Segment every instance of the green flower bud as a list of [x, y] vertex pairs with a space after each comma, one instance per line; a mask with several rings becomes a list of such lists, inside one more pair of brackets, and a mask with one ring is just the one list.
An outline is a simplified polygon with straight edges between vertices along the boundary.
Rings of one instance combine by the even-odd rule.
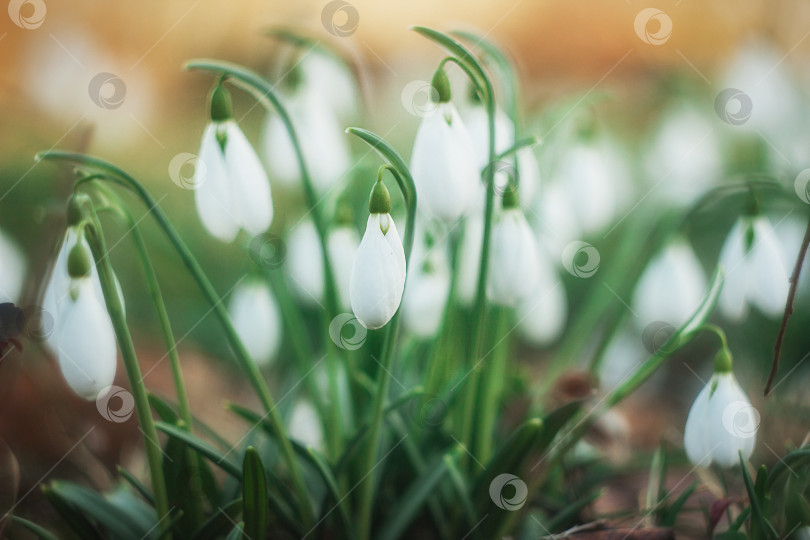
[[380, 178], [375, 183], [370, 195], [369, 204], [369, 212], [373, 214], [385, 214], [390, 213], [391, 207], [391, 202], [390, 193]]
[[725, 346], [715, 355], [714, 362], [714, 373], [727, 373], [732, 371], [733, 362], [731, 353]]
[[518, 190], [517, 186], [513, 182], [509, 182], [503, 194], [502, 203], [503, 209], [507, 209], [516, 208], [519, 206], [519, 199]]
[[210, 99], [210, 112], [211, 120], [215, 122], [223, 122], [232, 119], [233, 115], [233, 108], [230, 93], [224, 86], [223, 81], [219, 81], [212, 91]]
[[81, 243], [78, 243], [72, 247], [68, 255], [67, 263], [68, 273], [71, 278], [78, 278], [87, 277], [90, 275], [92, 267], [92, 258], [89, 252]]
[[444, 103], [451, 101], [451, 92], [450, 83], [447, 75], [443, 68], [440, 67], [435, 73], [432, 79], [431, 85], [438, 92], [438, 103]]
[[75, 193], [68, 199], [66, 211], [67, 224], [71, 227], [79, 225], [85, 220], [82, 205], [88, 202], [89, 198], [86, 194], [80, 193]]

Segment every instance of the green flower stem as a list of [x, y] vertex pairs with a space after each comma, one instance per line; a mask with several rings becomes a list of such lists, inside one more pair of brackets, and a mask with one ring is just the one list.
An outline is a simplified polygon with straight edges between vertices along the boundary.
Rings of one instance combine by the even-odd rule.
[[87, 239], [96, 261], [105, 304], [115, 331], [133, 396], [139, 421], [145, 440], [145, 448], [150, 471], [158, 522], [163, 524], [164, 538], [171, 538], [168, 496], [162, 465], [162, 452], [152, 415], [147, 392], [143, 381], [132, 338], [128, 328], [116, 285], [113, 271], [102, 231], [94, 214], [94, 223], [85, 228]]
[[493, 319], [495, 320], [489, 341], [492, 345], [491, 353], [492, 357], [484, 368], [485, 374], [481, 382], [481, 392], [478, 397], [478, 410], [477, 417], [480, 423], [479, 428], [476, 433], [476, 445], [473, 453], [480, 462], [487, 463], [492, 456], [495, 427], [498, 415], [500, 398], [503, 390], [505, 381], [509, 349], [508, 330], [508, 310], [502, 307], [498, 307], [493, 310]]
[[287, 464], [296, 494], [302, 519], [305, 525], [311, 526], [314, 521], [313, 511], [306, 488], [287, 433], [271, 393], [264, 380], [258, 367], [245, 348], [234, 328], [221, 299], [199, 264], [156, 201], [141, 184], [123, 170], [103, 160], [89, 156], [61, 151], [49, 151], [38, 154], [38, 159], [72, 162], [105, 172], [109, 179], [132, 190], [144, 203], [175, 249], [210, 304], [222, 327], [240, 365], [257, 394], [276, 434], [283, 458]]
[[[269, 112], [278, 114], [289, 136], [300, 171], [302, 182], [310, 213], [319, 238], [324, 271], [324, 300], [326, 307], [325, 329], [327, 333], [332, 319], [338, 314], [339, 306], [335, 279], [327, 244], [327, 224], [321, 209], [320, 202], [305, 161], [298, 136], [289, 114], [278, 95], [275, 86], [257, 73], [235, 64], [222, 61], [202, 59], [189, 61], [185, 67], [190, 70], [203, 70], [215, 73], [254, 96]], [[329, 408], [332, 416], [328, 426], [330, 444], [334, 458], [339, 454], [343, 436], [343, 421], [339, 405], [339, 395], [336, 378], [338, 370], [336, 355], [341, 354], [341, 350], [335, 346], [331, 346], [333, 354], [327, 355], [327, 366], [330, 376], [329, 393], [334, 405]]]
[[[372, 415], [362, 465], [361, 471], [369, 472], [374, 469], [379, 451], [381, 439], [381, 430], [386, 400], [390, 384], [390, 371], [397, 335], [400, 311], [399, 308], [385, 329], [380, 365], [377, 375], [376, 390], [371, 408]], [[407, 166], [395, 150], [378, 136], [368, 131], [358, 128], [348, 128], [347, 132], [360, 137], [386, 159], [390, 164], [381, 166], [392, 173], [401, 191], [407, 207], [407, 216], [403, 247], [407, 269], [413, 244], [417, 199], [414, 181]], [[366, 540], [370, 538], [375, 479], [373, 474], [369, 474], [360, 485], [359, 511], [358, 517], [359, 539]]]

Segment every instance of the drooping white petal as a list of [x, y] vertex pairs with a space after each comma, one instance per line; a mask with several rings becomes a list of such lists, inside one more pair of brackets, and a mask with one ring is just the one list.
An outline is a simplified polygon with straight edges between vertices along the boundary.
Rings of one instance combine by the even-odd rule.
[[411, 161], [411, 168], [418, 193], [419, 207], [426, 215], [448, 221], [454, 221], [461, 217], [470, 207], [478, 191], [480, 176], [475, 166], [476, 157], [471, 140], [453, 103], [441, 103], [431, 114], [423, 118], [415, 137]]
[[532, 292], [538, 281], [538, 252], [535, 238], [521, 210], [514, 208], [504, 210], [492, 231], [490, 262], [491, 267], [487, 293], [493, 302], [503, 305], [512, 306]]
[[15, 241], [0, 230], [0, 302], [19, 302], [26, 273], [26, 261], [23, 253]]
[[[479, 103], [466, 108], [463, 112], [463, 119], [473, 145], [478, 169], [482, 170], [488, 163], [488, 146], [489, 134], [486, 108]], [[501, 108], [497, 108], [495, 116], [495, 154], [497, 155], [509, 149], [514, 143], [514, 124]]]
[[788, 272], [784, 264], [781, 245], [773, 228], [765, 216], [760, 216], [753, 221], [754, 233], [754, 244], [748, 256], [748, 296], [753, 304], [757, 306], [764, 314], [772, 318], [780, 316], [784, 310], [789, 288], [789, 281]]
[[62, 374], [73, 391], [80, 396], [89, 400], [95, 399], [102, 390], [113, 384], [116, 368], [116, 346], [114, 330], [102, 299], [98, 298], [89, 278], [74, 280], [75, 298], [70, 294], [61, 307], [55, 332], [58, 349], [58, 360]]
[[718, 303], [721, 310], [726, 317], [736, 320], [743, 320], [748, 315], [748, 306], [746, 297], [748, 288], [747, 282], [746, 245], [746, 237], [749, 224], [747, 220], [740, 219], [735, 222], [724, 243], [719, 256], [719, 263], [724, 269], [724, 282]]
[[636, 288], [633, 299], [633, 305], [638, 315], [638, 322], [642, 328], [653, 322], [661, 321], [677, 327], [681, 326], [697, 308], [705, 295], [707, 287], [706, 277], [703, 269], [692, 248], [682, 239], [676, 239], [667, 246], [650, 263], [643, 273]]
[[329, 231], [327, 244], [339, 300], [343, 309], [350, 309], [350, 287], [352, 267], [360, 241], [359, 236], [354, 228], [349, 226], [342, 226]]
[[523, 337], [532, 344], [538, 346], [546, 345], [557, 339], [565, 325], [568, 310], [566, 293], [562, 282], [556, 272], [555, 267], [548, 253], [544, 250], [539, 250], [538, 255], [537, 276], [537, 283], [532, 292], [519, 301], [517, 308], [518, 329]]
[[225, 155], [217, 139], [217, 132], [221, 124], [211, 122], [207, 125], [203, 134], [198, 158], [203, 163], [205, 167], [195, 167], [195, 176], [193, 184], [196, 188], [194, 191], [196, 210], [203, 224], [210, 234], [225, 242], [232, 242], [239, 232], [240, 224], [234, 193], [231, 186], [230, 175], [225, 159]]
[[[371, 214], [367, 222], [366, 230], [357, 252], [351, 274], [350, 286], [351, 306], [356, 317], [366, 328], [373, 329], [381, 328], [391, 319], [398, 309], [403, 294], [405, 279], [405, 261], [403, 248], [393, 221], [389, 214]], [[384, 228], [388, 229], [386, 233], [382, 233]]]
[[419, 337], [431, 337], [437, 333], [441, 324], [450, 288], [450, 273], [443, 246], [434, 246], [431, 250], [427, 251], [423, 257], [416, 258], [412, 252], [411, 258], [414, 262], [406, 291], [403, 300], [403, 322], [408, 330]]
[[293, 290], [298, 298], [308, 304], [317, 304], [322, 302], [324, 289], [324, 278], [323, 261], [319, 237], [313, 222], [309, 220], [301, 222], [292, 229], [287, 240], [287, 269]]
[[318, 414], [314, 407], [306, 400], [299, 400], [294, 407], [288, 422], [289, 436], [304, 445], [322, 451], [324, 444], [323, 428]]
[[276, 355], [281, 344], [282, 330], [282, 324], [280, 312], [274, 297], [267, 284], [259, 280], [250, 280], [241, 284], [234, 290], [229, 303], [228, 309], [234, 328], [251, 357], [260, 365], [267, 365]]
[[316, 50], [307, 54], [302, 60], [300, 66], [303, 77], [303, 82], [310, 91], [318, 92], [321, 99], [325, 101], [339, 118], [346, 118], [352, 115], [356, 111], [359, 93], [355, 79], [350, 69], [345, 63], [329, 54]]
[[253, 148], [235, 121], [226, 121], [225, 125], [227, 137], [227, 143], [225, 149], [225, 161], [233, 194], [234, 205], [240, 227], [252, 235], [257, 235], [266, 231], [271, 225], [274, 212], [270, 184], [262, 164]]
[[684, 434], [684, 443], [687, 455], [694, 464], [705, 466], [714, 463], [727, 468], [736, 466], [739, 462], [739, 453], [742, 452], [743, 458], [748, 459], [754, 449], [759, 422], [759, 415], [737, 382], [733, 374], [729, 373], [716, 373], [698, 395], [687, 418]]

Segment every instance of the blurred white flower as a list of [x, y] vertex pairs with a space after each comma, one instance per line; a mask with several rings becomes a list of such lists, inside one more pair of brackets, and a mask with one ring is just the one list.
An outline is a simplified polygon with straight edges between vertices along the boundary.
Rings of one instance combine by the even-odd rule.
[[465, 219], [457, 269], [456, 294], [460, 303], [469, 306], [474, 301], [477, 289], [482, 246], [484, 222], [482, 212], [476, 210]]
[[447, 221], [456, 221], [468, 211], [478, 195], [480, 187], [480, 175], [475, 165], [477, 157], [466, 129], [452, 102], [442, 102], [428, 115], [424, 117], [415, 136], [411, 162], [411, 169], [417, 189], [420, 210], [430, 217], [435, 217]]
[[261, 234], [269, 228], [273, 217], [273, 206], [270, 185], [260, 160], [237, 124], [231, 117], [229, 99], [224, 88], [219, 87], [212, 93], [212, 121], [205, 128], [198, 157], [205, 167], [195, 167], [194, 190], [197, 210], [203, 224], [210, 234], [225, 242], [233, 242], [241, 228], [252, 235]]
[[288, 422], [288, 430], [290, 437], [294, 439], [302, 445], [313, 448], [320, 451], [324, 450], [324, 439], [323, 428], [318, 413], [308, 400], [298, 400], [294, 406]]
[[[99, 291], [100, 287], [90, 251], [85, 242], [70, 242], [66, 240], [61, 252], [66, 252], [63, 265], [53, 268], [57, 279], [52, 279], [45, 297], [50, 296], [50, 308], [54, 314], [55, 328], [49, 344], [55, 348], [60, 369], [67, 383], [76, 394], [88, 400], [97, 399], [101, 391], [112, 385], [117, 367], [116, 339], [112, 323], [102, 295]], [[72, 278], [68, 272], [69, 259], [74, 272], [79, 269], [81, 273]], [[50, 290], [53, 286], [67, 289]]]
[[[327, 193], [351, 168], [349, 141], [337, 116], [319, 93], [300, 87], [284, 101], [302, 151], [304, 161], [315, 189], [322, 194]], [[291, 139], [279, 115], [272, 113], [267, 116], [262, 135], [262, 144], [266, 164], [272, 180], [289, 187], [301, 186], [301, 172]]]
[[527, 341], [536, 346], [542, 346], [547, 345], [557, 339], [565, 326], [568, 310], [566, 291], [560, 279], [550, 256], [545, 249], [540, 246], [538, 252], [537, 277], [537, 283], [532, 292], [519, 301], [517, 307], [518, 329], [521, 334]]
[[411, 258], [413, 262], [407, 289], [403, 298], [403, 322], [408, 330], [416, 336], [424, 338], [435, 336], [441, 324], [450, 289], [450, 271], [443, 246], [435, 245], [420, 256], [413, 252]]
[[[462, 109], [462, 117], [472, 142], [473, 148], [478, 169], [482, 171], [488, 162], [488, 154], [489, 134], [486, 107], [480, 103], [476, 103]], [[502, 109], [496, 107], [495, 116], [495, 154], [497, 155], [509, 149], [514, 143], [515, 128], [513, 122]]]
[[[294, 292], [299, 299], [308, 304], [317, 304], [323, 301], [324, 287], [324, 278], [323, 261], [319, 237], [312, 221], [306, 219], [292, 230], [288, 239], [287, 268]], [[327, 232], [327, 247], [333, 271], [339, 301], [343, 309], [350, 308], [350, 279], [352, 266], [359, 244], [359, 236], [352, 226], [340, 225]]]
[[0, 302], [19, 302], [26, 274], [27, 265], [24, 254], [17, 244], [11, 237], [0, 231]]
[[681, 326], [695, 311], [706, 294], [707, 282], [704, 271], [696, 255], [684, 238], [677, 238], [665, 247], [662, 252], [655, 256], [644, 271], [637, 285], [633, 298], [633, 304], [641, 329], [653, 322], [661, 321], [677, 327]]
[[652, 198], [668, 206], [685, 206], [692, 203], [715, 183], [722, 173], [722, 164], [720, 146], [711, 121], [692, 106], [686, 105], [675, 108], [665, 113], [657, 130], [653, 135], [643, 163]]
[[696, 465], [708, 467], [712, 463], [727, 468], [733, 467], [739, 464], [739, 451], [747, 460], [753, 452], [759, 421], [759, 414], [750, 402], [731, 371], [715, 373], [698, 395], [689, 413], [684, 430], [684, 446], [689, 460]]
[[[541, 178], [540, 168], [534, 150], [530, 147], [525, 147], [517, 151], [516, 156], [517, 166], [519, 177], [519, 188], [521, 195], [521, 207], [525, 209], [531, 208], [537, 196], [539, 190]], [[503, 193], [502, 188], [498, 192]]]
[[263, 366], [268, 365], [278, 352], [282, 338], [282, 322], [280, 312], [276, 301], [268, 285], [263, 280], [247, 278], [233, 291], [228, 307], [233, 326], [249, 354], [258, 365]]
[[503, 305], [514, 306], [532, 292], [537, 285], [539, 279], [540, 265], [536, 239], [517, 203], [515, 192], [511, 190], [504, 194], [504, 207], [493, 228], [492, 233], [490, 253], [490, 268], [488, 288], [488, 295], [493, 302]]
[[768, 219], [762, 215], [752, 217], [747, 216], [738, 218], [727, 237], [720, 253], [719, 262], [725, 270], [725, 281], [719, 300], [719, 306], [724, 314], [731, 319], [744, 320], [748, 313], [749, 305], [754, 305], [764, 314], [772, 318], [780, 316], [784, 309], [789, 287], [788, 272], [784, 263], [782, 248], [775, 232]]
[[382, 328], [394, 315], [399, 307], [404, 289], [406, 274], [406, 265], [403, 246], [395, 224], [389, 213], [390, 209], [390, 197], [383, 183], [379, 180], [375, 183], [369, 207], [370, 211], [365, 232], [356, 254], [351, 273], [350, 284], [350, 301], [355, 316], [362, 325], [370, 329]]
[[358, 103], [359, 89], [353, 73], [347, 63], [331, 54], [315, 49], [304, 56], [299, 65], [302, 76], [302, 84], [309, 90], [318, 92], [321, 98], [339, 118], [347, 119], [356, 113]]

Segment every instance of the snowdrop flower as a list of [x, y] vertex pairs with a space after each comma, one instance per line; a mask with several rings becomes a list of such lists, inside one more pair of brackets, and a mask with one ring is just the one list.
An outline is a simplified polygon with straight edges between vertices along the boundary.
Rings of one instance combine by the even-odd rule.
[[762, 313], [773, 318], [780, 316], [784, 309], [789, 287], [788, 273], [783, 260], [782, 250], [775, 232], [768, 219], [764, 215], [740, 217], [735, 223], [725, 241], [720, 254], [719, 262], [726, 271], [725, 283], [719, 299], [719, 306], [724, 314], [731, 319], [742, 320], [747, 316], [750, 303], [757, 306]]
[[350, 296], [351, 306], [355, 316], [362, 325], [369, 329], [377, 329], [383, 327], [394, 315], [399, 307], [404, 289], [406, 274], [406, 265], [403, 247], [393, 219], [390, 215], [390, 194], [379, 176], [372, 190], [369, 206], [370, 215], [367, 222], [366, 230], [356, 254], [350, 277]]
[[[351, 168], [349, 144], [340, 121], [335, 113], [319, 93], [295, 82], [298, 86], [284, 102], [296, 133], [309, 174], [316, 190], [322, 194], [328, 192]], [[262, 135], [262, 145], [265, 160], [272, 179], [282, 185], [293, 187], [301, 185], [301, 172], [290, 136], [283, 122], [278, 114], [271, 114], [267, 116]]]
[[23, 253], [15, 241], [0, 230], [0, 302], [19, 302], [26, 273], [26, 261]]
[[90, 252], [83, 240], [71, 244], [63, 267], [58, 267], [53, 271], [67, 275], [68, 294], [61, 300], [57, 299], [56, 323], [54, 333], [58, 363], [65, 380], [74, 392], [85, 399], [93, 400], [113, 383], [116, 370], [116, 345], [114, 329], [105, 305], [103, 296], [97, 292], [98, 277], [92, 273], [93, 266]]
[[716, 356], [714, 373], [707, 385], [699, 393], [688, 415], [684, 431], [684, 446], [689, 460], [696, 465], [707, 466], [712, 463], [727, 468], [736, 466], [739, 462], [740, 451], [744, 459], [748, 459], [753, 451], [760, 419], [759, 414], [737, 382], [731, 370], [731, 355], [724, 349]]
[[484, 222], [482, 214], [476, 211], [466, 218], [461, 243], [458, 267], [457, 289], [456, 294], [460, 303], [466, 306], [472, 305], [477, 291], [483, 236]]
[[450, 289], [450, 271], [443, 245], [434, 245], [420, 256], [412, 253], [411, 260], [417, 262], [409, 278], [409, 285], [403, 299], [403, 322], [408, 330], [418, 337], [425, 338], [435, 336], [441, 324]]
[[316, 49], [302, 59], [300, 65], [302, 77], [302, 82], [307, 88], [320, 93], [321, 99], [325, 101], [338, 117], [345, 119], [352, 116], [356, 112], [358, 104], [357, 98], [359, 92], [355, 78], [348, 64], [342, 59], [330, 53]]
[[[519, 187], [521, 194], [522, 207], [525, 209], [530, 208], [536, 198], [539, 189], [541, 176], [540, 169], [534, 150], [530, 147], [524, 147], [517, 151], [515, 155], [519, 179]], [[503, 193], [503, 188], [499, 192]]]
[[248, 352], [258, 365], [263, 366], [268, 365], [276, 355], [281, 344], [282, 332], [282, 324], [280, 312], [275, 299], [267, 283], [260, 279], [248, 278], [237, 287], [230, 298], [228, 309], [234, 328]]
[[539, 277], [539, 259], [536, 240], [519, 206], [517, 189], [511, 185], [503, 195], [503, 209], [492, 231], [492, 245], [490, 255], [491, 267], [488, 288], [489, 297], [493, 302], [503, 305], [512, 306], [532, 292], [537, 285]]
[[[488, 118], [485, 105], [475, 97], [473, 104], [464, 111], [464, 121], [471, 139], [476, 158], [476, 163], [479, 170], [483, 170], [489, 160], [488, 151], [489, 137]], [[509, 149], [514, 143], [515, 128], [513, 122], [502, 109], [496, 107], [495, 116], [495, 154], [497, 155]]]
[[707, 287], [707, 280], [703, 269], [693, 250], [683, 238], [678, 238], [665, 247], [663, 251], [652, 260], [642, 274], [635, 291], [633, 299], [634, 310], [638, 315], [638, 321], [642, 328], [652, 322], [661, 321], [677, 327], [685, 323], [699, 305], [706, 293]]
[[643, 165], [646, 176], [651, 184], [654, 197], [668, 205], [685, 206], [691, 203], [711, 186], [722, 172], [721, 149], [712, 124], [704, 115], [690, 106], [684, 106], [672, 110], [666, 114], [652, 140]]
[[225, 242], [233, 242], [241, 228], [252, 235], [261, 234], [269, 228], [273, 217], [273, 206], [270, 187], [267, 176], [257, 155], [233, 118], [230, 97], [226, 89], [220, 84], [214, 90], [211, 97], [211, 121], [205, 128], [198, 157], [204, 166], [195, 168], [194, 188], [196, 208], [203, 224], [210, 234]]
[[546, 250], [538, 245], [537, 270], [537, 283], [532, 292], [519, 301], [517, 306], [518, 330], [527, 341], [536, 346], [544, 346], [555, 340], [561, 333], [565, 325], [568, 309], [566, 292], [550, 256]]
[[[317, 304], [322, 302], [324, 291], [324, 274], [320, 240], [314, 225], [309, 219], [294, 228], [288, 239], [287, 269], [296, 295], [306, 304]], [[350, 281], [351, 271], [360, 240], [354, 226], [349, 222], [341, 222], [327, 232], [327, 248], [331, 263], [339, 301], [343, 309], [350, 309]]]
[[323, 428], [318, 413], [309, 401], [303, 400], [299, 400], [294, 406], [288, 422], [288, 429], [290, 437], [294, 439], [304, 446], [311, 447], [322, 452], [324, 445], [324, 439]]
[[479, 191], [480, 175], [475, 165], [476, 157], [471, 140], [455, 107], [450, 101], [451, 97], [449, 81], [443, 68], [439, 68], [433, 78], [432, 84], [438, 94], [438, 105], [428, 116], [424, 117], [415, 136], [411, 162], [411, 169], [419, 196], [420, 208], [429, 216], [452, 222], [460, 218], [470, 207]]

